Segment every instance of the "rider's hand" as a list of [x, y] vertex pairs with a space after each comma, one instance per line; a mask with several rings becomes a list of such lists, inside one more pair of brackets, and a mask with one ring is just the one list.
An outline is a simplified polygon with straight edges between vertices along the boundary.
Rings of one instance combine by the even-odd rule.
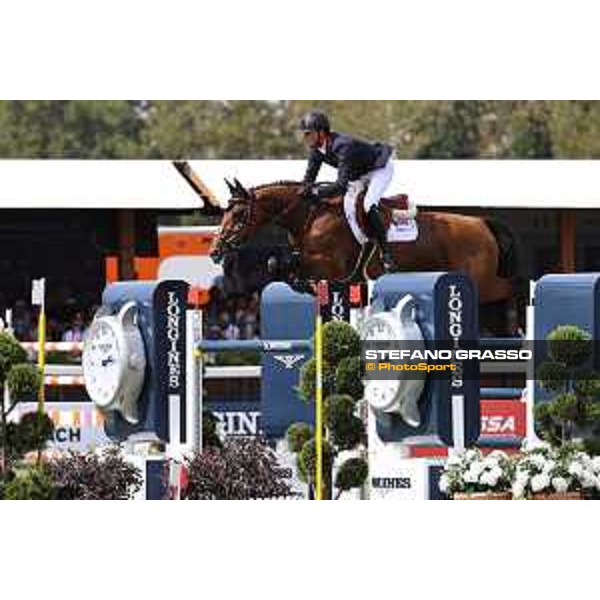
[[315, 195], [313, 191], [313, 187], [312, 184], [304, 184], [301, 188], [299, 194], [300, 197], [304, 199], [310, 200], [314, 199]]

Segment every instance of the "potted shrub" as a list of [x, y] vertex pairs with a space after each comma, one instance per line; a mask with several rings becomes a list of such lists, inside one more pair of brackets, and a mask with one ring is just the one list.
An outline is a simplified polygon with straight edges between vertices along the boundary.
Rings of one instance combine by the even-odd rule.
[[600, 492], [597, 482], [599, 460], [591, 458], [583, 449], [595, 454], [599, 450], [600, 424], [600, 374], [588, 368], [594, 347], [592, 336], [582, 328], [572, 325], [560, 325], [551, 331], [547, 338], [548, 359], [538, 366], [536, 376], [539, 385], [549, 397], [548, 401], [535, 405], [536, 431], [546, 443], [525, 449], [516, 471], [515, 496], [536, 499], [576, 499], [598, 496]]
[[46, 441], [53, 434], [53, 427], [46, 415], [37, 412], [22, 418], [20, 423], [14, 423], [9, 420], [9, 416], [16, 407], [19, 401], [36, 395], [42, 384], [41, 373], [36, 366], [28, 363], [27, 353], [13, 335], [4, 331], [0, 331], [0, 476], [5, 476], [24, 454], [29, 450], [36, 449], [41, 452]]
[[[339, 499], [343, 493], [362, 488], [368, 478], [367, 443], [367, 433], [364, 419], [361, 415], [361, 401], [364, 395], [360, 356], [360, 336], [352, 326], [345, 322], [333, 320], [323, 326], [323, 410], [324, 426], [323, 459], [323, 498]], [[309, 484], [309, 490], [315, 491], [316, 445], [313, 429], [305, 424], [295, 423], [287, 431], [288, 444], [291, 451], [297, 453], [297, 462], [300, 477]], [[301, 370], [298, 390], [301, 397], [308, 402], [314, 402], [316, 390], [316, 362], [314, 358], [305, 363]]]
[[536, 430], [543, 440], [557, 447], [579, 441], [592, 451], [593, 441], [600, 435], [600, 374], [586, 368], [593, 351], [593, 341], [590, 334], [579, 327], [568, 325], [561, 325], [552, 330], [547, 337], [548, 359], [539, 365], [536, 372], [536, 378], [540, 387], [548, 394], [549, 400], [535, 405]]
[[514, 468], [513, 463], [506, 453], [497, 450], [485, 455], [479, 449], [469, 449], [460, 453], [450, 456], [446, 462], [439, 484], [440, 490], [456, 500], [507, 500], [512, 498], [511, 487]]

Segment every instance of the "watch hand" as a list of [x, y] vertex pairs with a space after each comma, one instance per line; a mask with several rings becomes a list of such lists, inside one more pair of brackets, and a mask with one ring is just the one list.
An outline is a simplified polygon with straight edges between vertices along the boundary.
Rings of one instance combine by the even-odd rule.
[[104, 367], [110, 365], [110, 364], [115, 362], [113, 357], [111, 356], [109, 356], [109, 357], [101, 361], [101, 365]]

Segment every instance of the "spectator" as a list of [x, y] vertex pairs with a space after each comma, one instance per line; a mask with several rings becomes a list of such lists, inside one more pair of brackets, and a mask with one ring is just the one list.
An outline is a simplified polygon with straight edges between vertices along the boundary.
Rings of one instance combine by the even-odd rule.
[[234, 322], [230, 322], [226, 327], [224, 333], [224, 338], [228, 340], [233, 340], [240, 339], [241, 332], [239, 326]]
[[234, 321], [236, 316], [237, 308], [237, 298], [230, 297], [225, 300], [225, 309], [227, 313], [229, 322]]
[[16, 338], [22, 341], [27, 341], [29, 338], [32, 322], [31, 313], [27, 306], [27, 304], [23, 299], [19, 299], [15, 303], [12, 317], [13, 321], [13, 330]]
[[239, 322], [241, 333], [242, 339], [253, 339], [258, 337], [258, 315], [249, 309], [243, 312], [243, 315]]
[[258, 292], [254, 292], [251, 296], [248, 304], [248, 308], [255, 313], [258, 314], [260, 309], [260, 297]]
[[258, 293], [250, 295], [225, 296], [219, 287], [213, 286], [210, 291], [210, 301], [205, 308], [204, 333], [206, 339], [256, 339], [259, 335], [259, 315], [260, 297]]
[[237, 301], [235, 311], [235, 320], [238, 325], [241, 325], [244, 320], [246, 315], [246, 311], [248, 310], [248, 299], [244, 297], [240, 297]]
[[[65, 327], [60, 324], [58, 320], [54, 317], [49, 315], [46, 322], [46, 336], [47, 340], [52, 341], [56, 341], [61, 339], [61, 332]], [[37, 328], [37, 322], [36, 327], [34, 335], [34, 339], [36, 339], [38, 335]]]
[[219, 311], [217, 321], [217, 325], [224, 331], [229, 322], [228, 314], [226, 310], [223, 309]]
[[224, 338], [223, 332], [217, 323], [209, 326], [208, 331], [206, 335], [206, 339], [213, 340], [220, 340]]
[[79, 342], [83, 341], [85, 330], [85, 325], [83, 313], [82, 311], [76, 311], [71, 322], [71, 326], [66, 330], [61, 339], [66, 342]]

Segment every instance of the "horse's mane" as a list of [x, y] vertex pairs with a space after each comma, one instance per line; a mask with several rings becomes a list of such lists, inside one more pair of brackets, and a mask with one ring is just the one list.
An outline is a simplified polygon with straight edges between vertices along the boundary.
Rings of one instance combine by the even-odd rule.
[[268, 190], [272, 188], [280, 187], [299, 186], [303, 184], [297, 181], [287, 180], [281, 180], [279, 181], [273, 182], [259, 185], [252, 188], [253, 192]]

